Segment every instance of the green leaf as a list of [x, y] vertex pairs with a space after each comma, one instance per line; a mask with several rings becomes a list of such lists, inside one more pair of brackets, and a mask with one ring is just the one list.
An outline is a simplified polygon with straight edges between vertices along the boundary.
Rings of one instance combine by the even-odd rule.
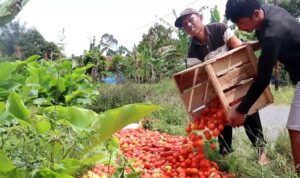
[[21, 87], [21, 84], [17, 82], [13, 81], [8, 81], [6, 82], [1, 84], [0, 87], [1, 88], [2, 88], [8, 91], [12, 91], [19, 87], [20, 85]]
[[42, 56], [37, 55], [33, 55], [24, 60], [25, 63], [29, 63], [36, 60], [40, 58]]
[[3, 178], [28, 178], [32, 177], [28, 175], [30, 174], [24, 169], [18, 169], [16, 168], [6, 173], [2, 173], [2, 175], [0, 172], [0, 177]]
[[43, 111], [48, 112], [57, 112], [57, 119], [59, 120], [63, 119], [68, 121], [72, 126], [73, 128], [81, 130], [89, 129], [93, 120], [96, 118], [97, 118], [98, 114], [91, 110], [75, 107], [64, 107], [56, 106], [52, 106], [47, 108]]
[[108, 147], [109, 150], [116, 150], [120, 148], [120, 145], [118, 139], [116, 137], [112, 136], [109, 142], [107, 147]]
[[81, 161], [76, 159], [71, 158], [67, 158], [63, 160], [62, 160], [60, 164], [58, 165], [56, 165], [55, 171], [57, 171], [57, 172], [70, 175], [74, 173], [78, 170], [83, 166], [83, 162], [82, 164]]
[[126, 174], [126, 178], [140, 178], [142, 173], [143, 172], [136, 172], [132, 173]]
[[4, 62], [0, 63], [0, 76], [1, 82], [2, 82], [6, 80], [11, 78], [11, 73], [16, 70], [16, 65], [14, 63], [10, 62]]
[[37, 98], [33, 100], [33, 103], [40, 106], [45, 105], [49, 105], [47, 106], [52, 105], [50, 101], [45, 98]]
[[4, 121], [10, 121], [14, 119], [13, 115], [12, 117], [11, 115], [6, 109], [4, 112], [0, 114], [0, 123]]
[[92, 124], [92, 128], [96, 130], [98, 134], [90, 136], [90, 140], [91, 144], [90, 145], [86, 145], [83, 151], [83, 154], [87, 153], [90, 150], [98, 146], [113, 135], [115, 133], [127, 125], [138, 121], [144, 117], [152, 112], [157, 110], [159, 107], [155, 105], [149, 104], [131, 104], [115, 109], [109, 110], [98, 116], [94, 122]]
[[94, 64], [87, 64], [87, 65], [80, 68], [75, 69], [73, 72], [73, 73], [78, 74], [82, 74], [88, 69], [94, 66]]
[[31, 118], [31, 111], [27, 109], [23, 102], [22, 101], [20, 97], [17, 93], [13, 92], [9, 95], [6, 105], [6, 108], [9, 113], [18, 119], [31, 123], [30, 116]]
[[104, 163], [108, 161], [110, 156], [109, 153], [105, 152], [101, 152], [103, 153], [98, 153], [94, 155], [93, 156], [86, 159], [83, 159], [81, 162], [86, 165], [94, 164], [99, 163]]
[[48, 131], [49, 129], [50, 131], [51, 125], [51, 124], [48, 119], [48, 118], [38, 115], [36, 115], [36, 123], [35, 127], [38, 133], [42, 134]]
[[65, 79], [63, 78], [58, 78], [57, 85], [58, 85], [58, 89], [60, 92], [64, 92], [66, 89], [65, 83]]
[[63, 63], [62, 63], [56, 68], [59, 70], [71, 70], [72, 68], [72, 62], [68, 60], [64, 60]]
[[0, 102], [0, 115], [5, 111], [6, 107], [4, 102]]
[[66, 102], [68, 103], [74, 98], [83, 93], [81, 92], [83, 91], [76, 90], [78, 91], [73, 91], [72, 93], [65, 96]]
[[57, 167], [55, 170], [60, 173], [66, 174], [70, 174], [69, 175], [73, 174], [77, 171], [84, 165], [93, 165], [97, 163], [101, 163], [105, 161], [109, 160], [109, 155], [110, 154], [102, 152], [104, 153], [99, 153], [89, 158], [83, 160], [79, 160], [71, 158], [67, 158], [61, 161], [62, 162], [58, 165], [55, 166]]
[[35, 85], [39, 84], [39, 77], [37, 73], [33, 73], [35, 74], [31, 74], [26, 80], [26, 85], [29, 86]]
[[34, 176], [34, 178], [75, 178], [72, 176], [60, 173], [55, 172], [49, 169], [41, 169], [43, 170], [39, 170]]
[[5, 153], [0, 150], [0, 172], [7, 172], [12, 170], [16, 167], [12, 164], [14, 163], [5, 155]]

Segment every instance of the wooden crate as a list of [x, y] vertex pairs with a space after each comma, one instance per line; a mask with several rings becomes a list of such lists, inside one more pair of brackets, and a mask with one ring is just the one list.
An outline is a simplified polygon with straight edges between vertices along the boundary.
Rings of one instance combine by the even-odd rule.
[[[257, 69], [257, 60], [252, 47], [253, 44], [249, 44], [234, 49], [209, 60], [182, 71], [173, 75], [173, 78], [179, 91], [182, 100], [190, 117], [192, 118], [200, 116], [201, 111], [207, 103], [217, 96], [219, 97], [224, 108], [227, 116], [228, 117], [231, 111], [237, 107], [240, 102], [233, 105], [230, 104], [243, 97], [244, 97], [250, 86], [253, 82], [253, 78], [255, 77]], [[269, 86], [250, 109], [248, 113], [249, 115], [274, 102]]]

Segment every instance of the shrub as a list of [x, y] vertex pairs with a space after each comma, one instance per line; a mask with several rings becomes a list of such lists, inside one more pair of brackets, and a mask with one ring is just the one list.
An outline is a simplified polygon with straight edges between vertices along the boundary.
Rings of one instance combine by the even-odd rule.
[[147, 91], [135, 84], [126, 83], [124, 84], [117, 84], [119, 85], [111, 84], [103, 84], [100, 86], [99, 93], [100, 93], [96, 100], [88, 107], [98, 113], [103, 112], [107, 110], [117, 108], [123, 106], [127, 104], [138, 103], [143, 103], [147, 94]]

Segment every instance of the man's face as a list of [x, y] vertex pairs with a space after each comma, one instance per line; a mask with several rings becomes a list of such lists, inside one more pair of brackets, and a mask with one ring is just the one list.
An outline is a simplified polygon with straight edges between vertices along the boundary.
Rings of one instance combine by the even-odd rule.
[[191, 14], [189, 15], [188, 15], [184, 18], [182, 23], [183, 25], [184, 30], [191, 36], [195, 36], [203, 29], [202, 16], [195, 14]]
[[255, 30], [256, 26], [256, 23], [251, 19], [253, 18], [245, 17], [241, 17], [243, 18], [239, 18], [236, 24], [237, 25], [239, 30], [249, 32], [253, 32], [251, 31]]
[[252, 32], [254, 30], [259, 28], [262, 22], [262, 18], [260, 16], [260, 12], [261, 14], [260, 10], [254, 10], [254, 11], [251, 18], [249, 17], [245, 17], [239, 18], [236, 24], [238, 26], [239, 30], [250, 32]]

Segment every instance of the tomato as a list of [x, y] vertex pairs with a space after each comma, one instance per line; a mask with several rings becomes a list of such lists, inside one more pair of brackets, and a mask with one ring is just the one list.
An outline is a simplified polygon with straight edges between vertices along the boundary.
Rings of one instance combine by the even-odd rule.
[[220, 130], [219, 132], [218, 128], [215, 128], [213, 131], [212, 135], [216, 137], [220, 135]]
[[216, 128], [216, 124], [214, 122], [210, 122], [209, 124], [208, 122], [208, 127], [210, 130], [214, 130]]
[[222, 123], [218, 125], [218, 129], [219, 131], [223, 131], [224, 129], [224, 125]]
[[212, 137], [210, 131], [206, 130], [204, 133], [206, 140], [210, 140]]
[[210, 146], [211, 149], [214, 150], [216, 149], [216, 144], [215, 143], [211, 143]]
[[[232, 177], [231, 175], [220, 171], [217, 163], [207, 160], [204, 155], [203, 148], [205, 141], [211, 140], [213, 137], [217, 137], [224, 128], [224, 124], [226, 120], [224, 109], [218, 99], [213, 99], [212, 102], [207, 104], [205, 108], [203, 108], [199, 117], [195, 117], [191, 123], [189, 123], [185, 129], [188, 137], [173, 136], [155, 131], [140, 129], [128, 129], [122, 130], [116, 134], [120, 144], [120, 148], [124, 155], [128, 159], [133, 160], [131, 165], [135, 167], [139, 170], [143, 171], [141, 178], [156, 177], [178, 177], [183, 178], [188, 177], [192, 178], [197, 177], [203, 178], [215, 175], [217, 176]], [[102, 165], [94, 168], [93, 171], [99, 175], [103, 175], [108, 176], [114, 174], [115, 168]], [[216, 149], [216, 143], [210, 143], [210, 149]]]

